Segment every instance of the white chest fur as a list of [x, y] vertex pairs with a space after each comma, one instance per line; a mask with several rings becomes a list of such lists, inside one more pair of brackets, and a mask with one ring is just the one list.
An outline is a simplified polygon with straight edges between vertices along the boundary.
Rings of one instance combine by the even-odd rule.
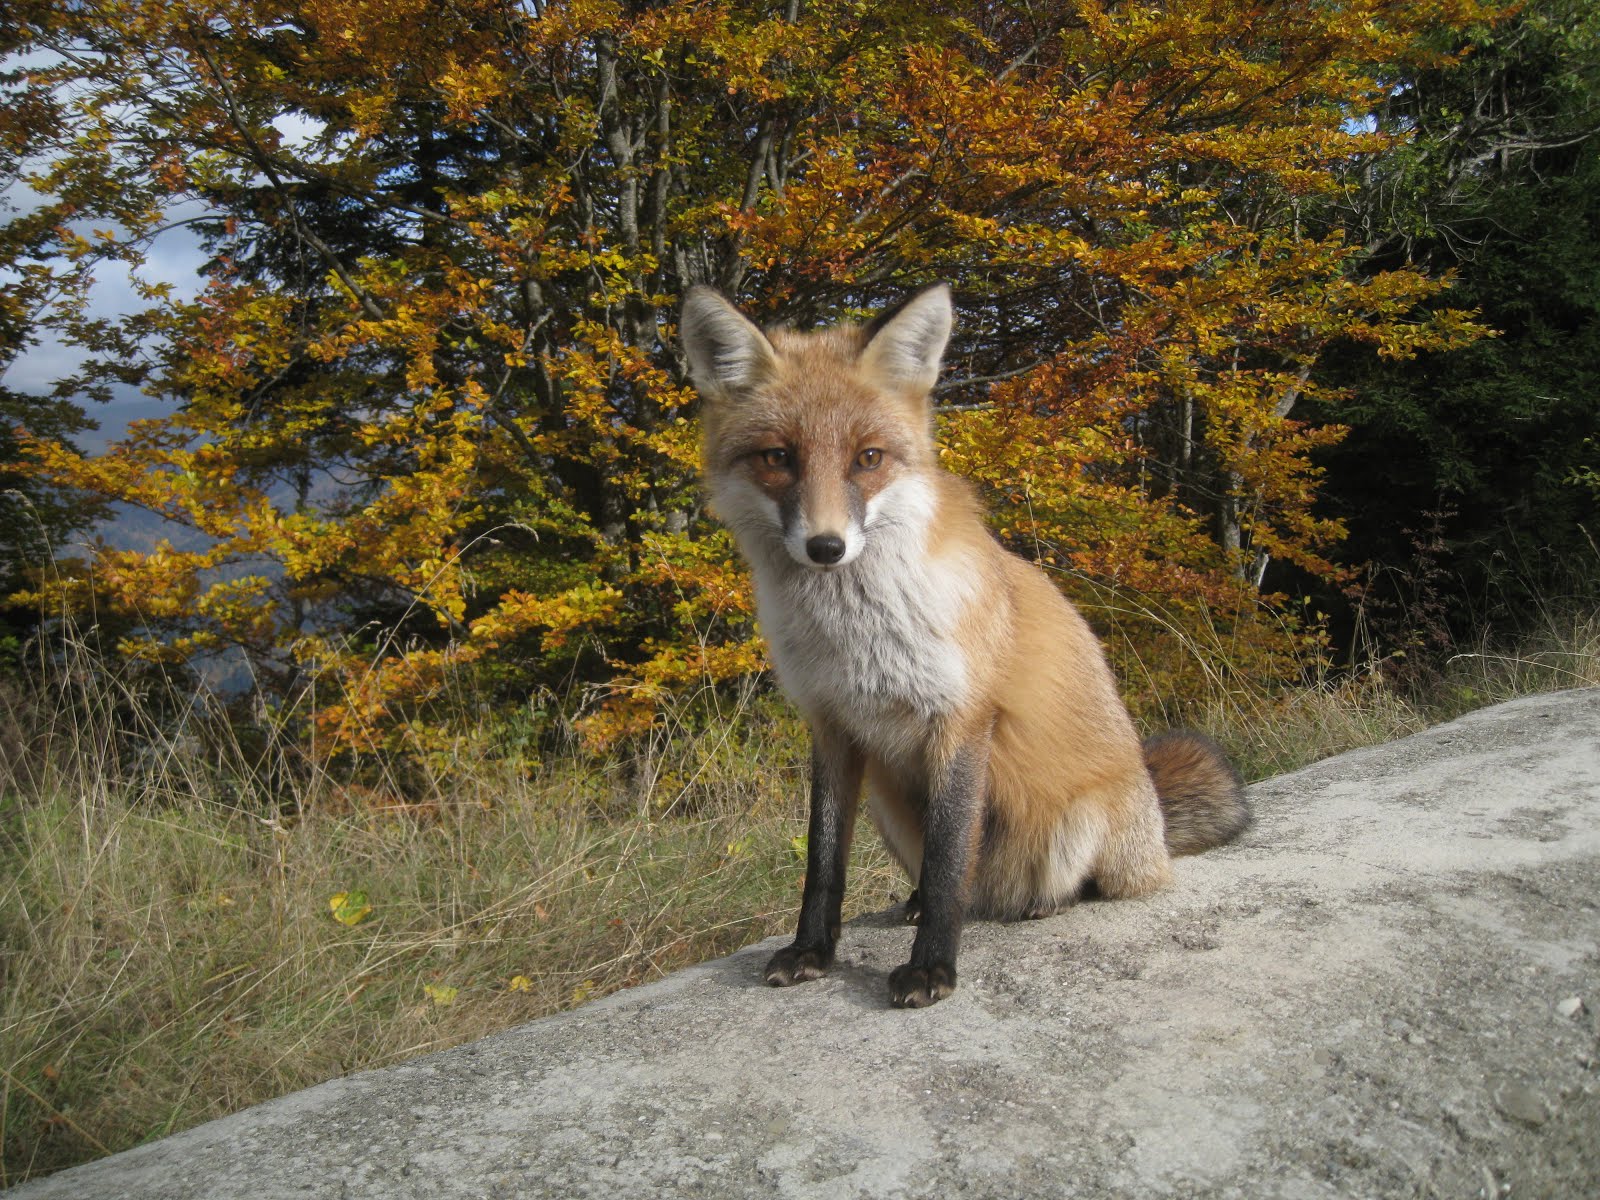
[[957, 563], [928, 558], [926, 519], [908, 519], [907, 504], [888, 504], [867, 513], [865, 549], [856, 560], [837, 570], [821, 571], [803, 567], [780, 555], [761, 555], [755, 563], [759, 616], [785, 690], [809, 717], [822, 717], [845, 728], [868, 746], [888, 755], [930, 733], [929, 725], [959, 709], [966, 701], [969, 668], [955, 635], [957, 622], [976, 592], [971, 578]]

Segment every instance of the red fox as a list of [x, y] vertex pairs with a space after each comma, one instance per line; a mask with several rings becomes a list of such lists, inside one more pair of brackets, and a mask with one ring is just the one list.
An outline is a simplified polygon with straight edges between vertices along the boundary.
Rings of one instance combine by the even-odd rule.
[[931, 396], [953, 321], [950, 292], [938, 284], [863, 326], [841, 325], [813, 333], [760, 329], [714, 290], [696, 286], [682, 305], [681, 335], [692, 378], [703, 399], [704, 468], [712, 510], [730, 529], [754, 573], [758, 615], [781, 685], [809, 722], [813, 746], [807, 869], [796, 940], [769, 961], [764, 978], [779, 987], [819, 978], [834, 960], [854, 817], [864, 784], [873, 823], [914, 884], [906, 915], [918, 925], [909, 962], [890, 973], [890, 1000], [897, 1007], [928, 1006], [953, 992], [963, 916], [1009, 919], [1053, 915], [1092, 887], [1103, 897], [1142, 896], [1170, 882], [1170, 855], [1200, 852], [1236, 837], [1250, 821], [1239, 776], [1214, 744], [1195, 734], [1171, 733], [1141, 745], [1095, 634], [1040, 568], [1003, 549], [987, 528], [972, 486], [938, 466]]

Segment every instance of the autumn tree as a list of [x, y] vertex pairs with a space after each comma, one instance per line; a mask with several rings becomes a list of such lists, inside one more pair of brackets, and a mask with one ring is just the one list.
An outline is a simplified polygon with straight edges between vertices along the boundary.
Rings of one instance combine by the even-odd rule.
[[803, 324], [872, 311], [932, 277], [955, 281], [963, 322], [942, 398], [950, 462], [988, 486], [1001, 536], [1061, 569], [1067, 586], [1114, 586], [1236, 632], [1255, 668], [1287, 669], [1294, 623], [1260, 619], [1264, 565], [1277, 558], [1326, 574], [1338, 526], [1317, 515], [1314, 451], [1339, 435], [1296, 420], [1329, 345], [1352, 340], [1394, 357], [1471, 340], [1472, 322], [1443, 304], [1415, 314], [1442, 282], [1408, 266], [1364, 274], [1335, 204], [1360, 164], [1406, 143], [1406, 133], [1363, 126], [1397, 68], [1447, 62], [1428, 35], [1483, 15], [1472, 3], [1158, 4], [661, 3], [368, 0], [354, 3], [78, 4], [22, 3], [10, 100], [56, 114], [29, 127], [24, 152], [57, 213], [57, 260], [82, 275], [107, 256], [136, 260], [159, 223], [188, 204], [213, 256], [197, 300], [152, 294], [87, 378], [138, 378], [175, 408], [93, 459], [41, 438], [35, 450], [46, 475], [205, 533], [203, 550], [100, 551], [95, 582], [144, 622], [127, 652], [171, 659], [241, 649], [278, 695], [315, 690], [318, 722], [342, 746], [447, 739], [426, 701], [461, 671], [510, 693], [577, 680], [607, 685], [589, 729], [602, 738], [642, 727], [660, 690], [757, 670], [747, 589], [727, 542], [698, 507], [693, 399], [674, 345], [675, 300], [691, 282], [714, 282], [768, 318]]

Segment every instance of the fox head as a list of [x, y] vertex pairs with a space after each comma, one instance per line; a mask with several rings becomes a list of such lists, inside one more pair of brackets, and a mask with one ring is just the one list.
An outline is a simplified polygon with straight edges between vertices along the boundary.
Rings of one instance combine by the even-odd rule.
[[865, 551], [875, 529], [903, 524], [932, 504], [928, 481], [936, 461], [930, 394], [953, 323], [949, 288], [937, 284], [864, 326], [841, 325], [813, 333], [760, 329], [714, 289], [692, 288], [683, 305], [680, 330], [692, 377], [703, 399], [704, 461], [713, 510], [735, 532], [747, 554], [758, 545], [777, 543], [797, 565], [822, 571], [845, 567]]

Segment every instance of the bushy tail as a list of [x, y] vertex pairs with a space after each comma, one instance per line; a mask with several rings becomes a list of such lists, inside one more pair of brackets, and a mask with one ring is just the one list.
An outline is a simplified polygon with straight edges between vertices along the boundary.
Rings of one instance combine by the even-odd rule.
[[1245, 831], [1251, 820], [1240, 775], [1214, 741], [1196, 733], [1175, 731], [1148, 738], [1143, 747], [1145, 761], [1157, 792], [1165, 820], [1165, 842], [1171, 855], [1198, 853], [1226, 843]]

